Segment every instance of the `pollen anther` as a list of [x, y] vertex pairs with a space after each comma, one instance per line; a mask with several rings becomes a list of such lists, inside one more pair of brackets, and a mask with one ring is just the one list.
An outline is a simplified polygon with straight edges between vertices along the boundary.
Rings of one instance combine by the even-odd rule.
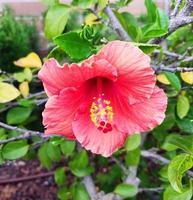
[[93, 97], [93, 101], [90, 108], [90, 118], [93, 123], [98, 129], [104, 133], [108, 133], [108, 132], [112, 131], [112, 125], [114, 113], [113, 114], [113, 109], [111, 105], [111, 101], [110, 101], [106, 99], [105, 98], [104, 94], [103, 94], [98, 97], [99, 98]]

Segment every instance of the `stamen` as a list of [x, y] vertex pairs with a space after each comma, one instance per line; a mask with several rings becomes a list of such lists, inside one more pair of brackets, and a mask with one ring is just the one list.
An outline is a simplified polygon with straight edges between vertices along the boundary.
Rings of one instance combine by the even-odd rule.
[[93, 100], [92, 104], [90, 108], [90, 118], [93, 123], [98, 129], [104, 133], [108, 133], [108, 132], [112, 131], [112, 129], [113, 115], [114, 115], [112, 106], [111, 105], [111, 101], [105, 99], [105, 95], [103, 94], [101, 95], [99, 95], [98, 98], [94, 97]]

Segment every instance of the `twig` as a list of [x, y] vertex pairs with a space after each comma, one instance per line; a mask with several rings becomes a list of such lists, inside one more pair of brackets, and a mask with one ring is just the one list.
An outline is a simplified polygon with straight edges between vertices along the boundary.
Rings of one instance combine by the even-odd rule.
[[154, 43], [157, 44], [162, 42], [162, 41], [176, 30], [181, 27], [185, 26], [185, 25], [193, 23], [193, 16], [192, 18], [191, 14], [193, 10], [193, 0], [187, 0], [186, 3], [186, 4], [182, 10], [179, 14], [173, 17], [171, 16], [170, 22], [169, 24], [168, 33], [161, 37], [157, 39], [155, 39], [151, 41], [150, 42], [150, 43]]
[[129, 171], [116, 157], [112, 157], [112, 159], [111, 157], [112, 161], [116, 163], [123, 171], [125, 175], [128, 175]]
[[138, 193], [147, 192], [155, 192], [159, 193], [159, 192], [163, 191], [164, 188], [160, 187], [156, 188], [139, 188]]
[[126, 40], [126, 41], [130, 40], [130, 37], [129, 36], [120, 23], [110, 7], [111, 6], [106, 6], [105, 11], [109, 18], [112, 26], [113, 28], [118, 34], [122, 40]]
[[[162, 164], [169, 164], [170, 162], [171, 161], [167, 159], [156, 153], [150, 151], [144, 150], [141, 151], [141, 156], [142, 156], [153, 161], [154, 162], [158, 161]], [[193, 177], [193, 173], [192, 171], [188, 171], [187, 174], [191, 177]]]
[[19, 140], [24, 139], [31, 138], [33, 136], [38, 136], [42, 138], [46, 138], [48, 136], [44, 135], [44, 133], [38, 131], [34, 131], [25, 129], [23, 129], [13, 126], [8, 125], [2, 122], [0, 122], [0, 127], [4, 128], [8, 130], [13, 130], [17, 131], [21, 133], [23, 133], [23, 135], [17, 137], [13, 137], [9, 139], [5, 140], [0, 140], [0, 144], [4, 144], [10, 142]]
[[154, 66], [153, 69], [158, 73], [163, 71], [175, 73], [176, 72], [192, 72], [193, 70], [193, 68], [189, 68], [185, 67], [181, 68], [183, 67], [177, 67], [175, 63], [174, 64], [167, 66], [162, 66], [164, 65], [158, 66]]
[[171, 15], [171, 17], [174, 17], [179, 13], [179, 9], [182, 2], [182, 0], [176, 0], [176, 5]]
[[88, 192], [90, 197], [91, 197], [91, 200], [96, 200], [97, 194], [96, 188], [93, 180], [91, 176], [87, 176], [83, 178], [83, 182]]
[[52, 171], [50, 172], [48, 172], [35, 175], [28, 176], [15, 178], [12, 179], [0, 180], [0, 184], [5, 184], [14, 183], [26, 181], [30, 181], [35, 179], [42, 178], [50, 176], [53, 176], [54, 172]]

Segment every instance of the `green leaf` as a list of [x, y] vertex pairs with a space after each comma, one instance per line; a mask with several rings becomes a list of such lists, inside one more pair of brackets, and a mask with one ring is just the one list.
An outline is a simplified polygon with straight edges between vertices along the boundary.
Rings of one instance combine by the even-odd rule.
[[94, 3], [94, 1], [92, 0], [85, 0], [87, 1], [83, 0], [73, 0], [72, 3], [72, 5], [82, 7], [80, 8], [86, 9], [90, 8]]
[[182, 154], [175, 157], [174, 158], [169, 165], [168, 170], [168, 178], [171, 185], [175, 191], [181, 193], [183, 192], [182, 179], [184, 173], [191, 168], [192, 168], [193, 164], [193, 159], [191, 155], [187, 154]]
[[174, 139], [173, 138], [180, 136], [177, 134], [169, 134], [165, 139], [165, 140], [161, 148], [167, 151], [173, 151], [177, 149], [177, 146], [172, 144], [170, 141]]
[[65, 27], [68, 20], [69, 14], [69, 6], [62, 4], [57, 4], [59, 5], [55, 5], [49, 8], [45, 18], [45, 31], [44, 29], [45, 34], [48, 39], [52, 39], [52, 38], [57, 36], [62, 33]]
[[26, 155], [28, 151], [29, 147], [29, 146], [26, 141], [22, 140], [23, 141], [19, 141], [11, 142], [3, 146], [2, 153], [3, 158], [10, 160], [14, 160], [22, 157]]
[[62, 143], [64, 140], [64, 138], [60, 136], [55, 136], [51, 138], [50, 141], [52, 144], [52, 145], [56, 146], [62, 144]]
[[188, 113], [189, 109], [190, 109], [190, 105], [189, 100], [186, 96], [180, 95], [179, 96], [177, 102], [177, 114], [180, 119], [184, 118]]
[[83, 177], [88, 175], [92, 173], [93, 172], [93, 168], [87, 164], [89, 164], [89, 162], [87, 152], [84, 150], [81, 151], [81, 152], [75, 155], [74, 159], [69, 162], [69, 166], [71, 171], [72, 171], [72, 173], [78, 177]]
[[69, 196], [70, 194], [67, 189], [68, 188], [60, 188], [57, 193], [57, 197], [61, 200], [69, 200]]
[[59, 2], [58, 1], [60, 0], [43, 0], [41, 1], [49, 6], [52, 6], [58, 4]]
[[31, 76], [33, 76], [32, 72], [30, 68], [25, 68], [24, 70], [25, 78], [28, 82], [32, 82], [31, 81], [33, 77]]
[[180, 119], [182, 120], [177, 120], [177, 124], [180, 129], [185, 132], [188, 133], [192, 134], [193, 132], [193, 124], [192, 120], [188, 119]]
[[57, 45], [71, 57], [72, 59], [77, 60], [82, 60], [90, 56], [92, 53], [93, 48], [92, 47], [90, 43], [86, 40], [82, 39], [78, 33], [76, 32], [67, 32], [69, 33], [65, 33], [59, 36], [54, 39], [54, 43]]
[[160, 46], [155, 44], [141, 43], [133, 43], [134, 45], [139, 47], [143, 52], [148, 54], [153, 52], [155, 49], [160, 48]]
[[128, 151], [131, 151], [135, 149], [140, 146], [141, 142], [141, 135], [139, 134], [135, 134], [128, 136], [128, 138], [125, 145], [125, 149]]
[[133, 166], [137, 166], [139, 162], [140, 158], [140, 150], [141, 149], [137, 148], [131, 151], [127, 152], [125, 159], [127, 165]]
[[91, 200], [87, 191], [83, 184], [79, 183], [75, 184], [74, 184], [72, 188], [72, 194], [73, 200]]
[[59, 147], [54, 145], [50, 142], [47, 144], [47, 154], [49, 158], [53, 161], [59, 162], [61, 159], [61, 155], [60, 148]]
[[173, 135], [173, 137], [168, 138], [167, 142], [173, 145], [173, 146], [177, 146], [176, 147], [181, 149], [188, 153], [193, 155], [193, 135], [187, 136], [182, 136], [175, 134], [177, 135]]
[[133, 40], [137, 42], [141, 40], [142, 37], [142, 33], [141, 28], [140, 28], [136, 19], [133, 15], [127, 12], [120, 13], [116, 11], [114, 11], [114, 12], [116, 16], [120, 22], [121, 24], [127, 32], [132, 39]]
[[62, 153], [67, 156], [70, 156], [73, 152], [75, 148], [76, 143], [74, 141], [64, 140], [61, 144], [60, 146], [61, 148]]
[[20, 124], [27, 120], [31, 114], [32, 110], [32, 108], [28, 107], [15, 107], [17, 108], [13, 108], [9, 110], [6, 116], [6, 120], [8, 124]]
[[136, 186], [135, 185], [122, 183], [123, 184], [119, 184], [115, 189], [115, 193], [119, 195], [124, 198], [134, 197], [137, 193], [138, 190]]
[[155, 4], [152, 0], [145, 0], [145, 4], [147, 11], [148, 18], [149, 22], [154, 22], [157, 16], [156, 15], [157, 8]]
[[163, 199], [164, 200], [191, 200], [192, 198], [192, 190], [191, 186], [190, 188], [185, 188], [182, 193], [179, 193], [174, 190], [173, 189], [171, 186], [168, 186], [164, 192]]
[[174, 73], [168, 72], [164, 72], [164, 73], [169, 81], [170, 81], [171, 85], [178, 91], [182, 90], [181, 89], [181, 84], [179, 79]]
[[57, 168], [54, 173], [54, 179], [57, 185], [60, 186], [64, 184], [66, 180], [65, 171], [64, 172], [64, 167], [59, 167], [61, 168]]
[[109, 0], [98, 0], [99, 7], [100, 9], [104, 9], [107, 5]]
[[46, 169], [50, 169], [50, 168], [52, 164], [51, 159], [48, 157], [47, 152], [47, 143], [44, 144], [39, 148], [38, 153], [38, 157], [43, 167], [48, 168]]

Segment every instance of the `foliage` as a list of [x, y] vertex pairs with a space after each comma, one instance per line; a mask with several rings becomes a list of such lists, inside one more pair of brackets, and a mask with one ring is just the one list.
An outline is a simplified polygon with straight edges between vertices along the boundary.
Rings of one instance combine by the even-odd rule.
[[[38, 70], [42, 67], [42, 62], [38, 55], [31, 51], [36, 48], [37, 41], [34, 27], [16, 21], [13, 14], [9, 9], [5, 9], [0, 20], [0, 68], [7, 71], [0, 74], [0, 121], [18, 127], [23, 130], [37, 130], [38, 134], [27, 131], [27, 135], [17, 129], [9, 130], [5, 127], [0, 129], [0, 164], [4, 163], [9, 160], [24, 159], [34, 159], [38, 158], [42, 166], [48, 170], [55, 170], [54, 179], [58, 187], [57, 197], [62, 200], [90, 200], [88, 192], [82, 181], [86, 177], [91, 176], [95, 177], [94, 182], [100, 191], [116, 194], [125, 199], [154, 199], [173, 200], [190, 200], [192, 196], [192, 187], [191, 172], [187, 172], [193, 167], [193, 97], [192, 87], [193, 81], [193, 72], [186, 72], [182, 73], [162, 70], [162, 66], [185, 67], [193, 67], [193, 59], [188, 61], [185, 59], [192, 58], [192, 46], [193, 42], [192, 25], [181, 27], [167, 37], [169, 25], [169, 17], [151, 0], [144, 1], [147, 10], [147, 14], [137, 17], [128, 12], [120, 12], [121, 8], [129, 4], [130, 0], [118, 0], [113, 3], [109, 4], [107, 0], [74, 0], [68, 5], [60, 3], [56, 0], [42, 0], [48, 7], [45, 17], [45, 34], [52, 48], [45, 60], [54, 56], [60, 63], [69, 62], [80, 62], [97, 52], [108, 41], [119, 39], [119, 34], [109, 24], [109, 17], [104, 10], [107, 5], [111, 7], [114, 15], [129, 37], [130, 41], [151, 57], [151, 64], [157, 71], [157, 83], [168, 95], [168, 105], [165, 120], [161, 125], [147, 133], [140, 134], [136, 133], [128, 138], [125, 146], [114, 154], [112, 158], [106, 158], [92, 154], [88, 151], [84, 150], [75, 142], [59, 136], [47, 137], [42, 137], [43, 128], [41, 122], [41, 113], [47, 98], [37, 78]], [[154, 40], [166, 36], [164, 43], [167, 47], [167, 52], [161, 44], [155, 44]], [[157, 188], [161, 188], [161, 192], [148, 191], [147, 188]], [[14, 141], [2, 145], [1, 142], [10, 139]], [[140, 180], [140, 185], [136, 184], [136, 175]], [[167, 55], [168, 51], [176, 55]], [[144, 155], [144, 150], [148, 152], [148, 156]], [[24, 135], [23, 140], [17, 140]], [[137, 170], [137, 176], [135, 173], [134, 169]], [[183, 9], [184, 4], [179, 8]], [[31, 158], [31, 154], [36, 155]]]
[[3, 11], [2, 15], [0, 18], [0, 56], [1, 54], [0, 61], [0, 65], [1, 69], [8, 71], [14, 71], [13, 66], [13, 61], [14, 61], [25, 55], [31, 51], [37, 50], [38, 44], [38, 40], [37, 31], [34, 25], [30, 25], [16, 20], [13, 12], [10, 8], [6, 7]]

